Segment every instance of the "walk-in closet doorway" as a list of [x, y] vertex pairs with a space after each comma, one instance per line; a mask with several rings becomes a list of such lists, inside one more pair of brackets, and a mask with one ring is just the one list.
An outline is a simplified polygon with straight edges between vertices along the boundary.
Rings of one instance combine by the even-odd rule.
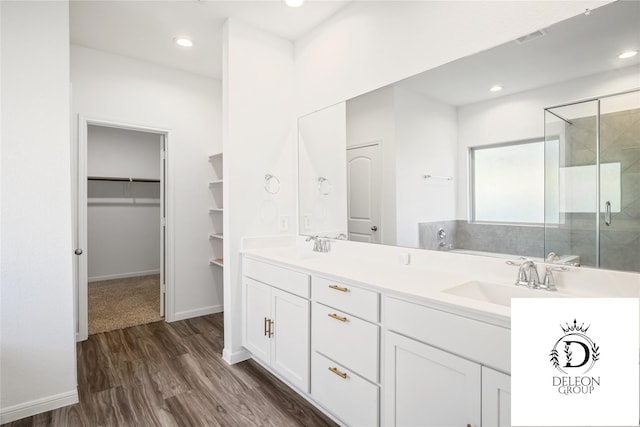
[[162, 129], [79, 117], [78, 148], [76, 257], [77, 289], [77, 340], [85, 340], [92, 334], [171, 318], [172, 288], [172, 246], [170, 214], [169, 131]]

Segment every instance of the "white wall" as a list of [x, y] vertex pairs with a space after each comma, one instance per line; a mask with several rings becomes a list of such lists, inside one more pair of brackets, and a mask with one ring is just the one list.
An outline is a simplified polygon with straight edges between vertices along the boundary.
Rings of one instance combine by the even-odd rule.
[[353, 2], [310, 33], [295, 42], [298, 111], [300, 115], [331, 105], [460, 58], [498, 45], [583, 12], [587, 8], [595, 8], [610, 1], [558, 1], [550, 2], [528, 1], [434, 1], [390, 2]]
[[153, 64], [78, 46], [71, 46], [71, 78], [73, 86], [73, 115], [82, 114], [89, 117], [165, 129], [169, 129], [169, 171], [168, 182], [173, 194], [173, 224], [174, 246], [174, 301], [167, 307], [169, 319], [177, 320], [222, 310], [222, 279], [217, 268], [208, 265], [212, 250], [207, 236], [213, 226], [208, 211], [213, 199], [207, 185], [213, 173], [207, 156], [221, 150], [221, 85], [219, 81]]
[[[306, 235], [315, 235], [335, 237], [341, 233], [348, 235], [347, 214], [346, 137], [346, 103], [340, 103], [298, 119], [299, 157], [298, 169], [299, 201], [299, 216], [300, 232]], [[319, 188], [319, 177], [329, 180]]]
[[639, 75], [640, 67], [634, 66], [606, 73], [586, 77], [487, 101], [468, 105], [458, 108], [458, 144], [457, 219], [467, 219], [467, 194], [468, 180], [467, 175], [468, 147], [544, 137], [544, 108], [582, 99], [614, 93], [640, 87]]
[[[234, 20], [229, 20], [225, 26], [223, 41], [223, 86], [224, 126], [223, 130], [224, 166], [224, 206], [225, 236], [224, 243], [225, 309], [224, 330], [225, 346], [223, 357], [229, 362], [234, 362], [247, 356], [241, 345], [241, 278], [240, 247], [242, 237], [282, 234], [297, 234], [295, 226], [296, 199], [295, 192], [297, 178], [296, 169], [296, 116], [294, 112], [294, 75], [293, 46], [291, 42], [254, 29]], [[264, 176], [268, 173], [277, 176], [282, 184], [278, 194], [268, 194], [263, 188]], [[289, 220], [289, 231], [280, 230], [278, 225], [281, 215], [287, 216]]]
[[[422, 95], [397, 86], [395, 92], [396, 152], [396, 196], [397, 246], [419, 247], [418, 223], [455, 219], [455, 181], [448, 181], [440, 177], [450, 177], [456, 179], [457, 127], [455, 107], [432, 100]], [[424, 174], [434, 175], [433, 179], [423, 179]]]
[[396, 244], [396, 151], [395, 119], [393, 110], [394, 104], [394, 91], [392, 87], [386, 87], [346, 101], [347, 129], [347, 147], [359, 146], [365, 144], [376, 143], [380, 144], [381, 162], [381, 176], [382, 182], [380, 198], [381, 222], [379, 226], [381, 243], [388, 244]]
[[[87, 253], [89, 281], [113, 279], [159, 273], [160, 265], [160, 183], [143, 182], [88, 181], [88, 194], [87, 224], [88, 232]], [[160, 179], [161, 143], [160, 135], [151, 133], [101, 126], [90, 125], [88, 129], [87, 176], [129, 178]]]
[[73, 306], [70, 149], [69, 108], [69, 42], [68, 3], [64, 1], [50, 2], [1, 2], [1, 122], [2, 155], [1, 172], [2, 217], [1, 224], [0, 395], [0, 424], [47, 410], [77, 402]]

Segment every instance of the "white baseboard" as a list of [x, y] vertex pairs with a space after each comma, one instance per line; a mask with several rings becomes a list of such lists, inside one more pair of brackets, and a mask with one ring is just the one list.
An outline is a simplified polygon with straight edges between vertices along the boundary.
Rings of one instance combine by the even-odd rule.
[[244, 349], [235, 352], [231, 352], [228, 348], [223, 348], [222, 359], [230, 365], [231, 365], [247, 360], [251, 357], [251, 353]]
[[210, 314], [219, 313], [223, 311], [223, 305], [216, 305], [214, 306], [205, 307], [197, 309], [179, 312], [176, 312], [171, 321], [178, 321], [187, 319], [206, 315]]
[[160, 274], [160, 270], [158, 269], [156, 270], [142, 271], [136, 272], [107, 275], [91, 277], [88, 278], [88, 282], [92, 282], [108, 280], [120, 279], [137, 277], [151, 275], [155, 275]]
[[5, 408], [0, 408], [0, 424], [4, 424], [41, 413], [49, 411], [77, 403], [79, 402], [77, 390], [73, 390], [67, 392], [39, 399]]

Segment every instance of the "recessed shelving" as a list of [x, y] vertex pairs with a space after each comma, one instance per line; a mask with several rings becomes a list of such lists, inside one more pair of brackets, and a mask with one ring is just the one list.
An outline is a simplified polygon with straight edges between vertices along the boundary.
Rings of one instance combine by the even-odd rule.
[[210, 259], [209, 262], [210, 265], [216, 265], [222, 267], [223, 267], [223, 259], [219, 258], [220, 259]]
[[[212, 218], [213, 224], [213, 231], [208, 234], [208, 239], [223, 243], [223, 236], [222, 215], [223, 211], [222, 204], [223, 179], [222, 166], [222, 152], [208, 156], [214, 172], [213, 180], [208, 183], [208, 187], [212, 189], [213, 205], [216, 206], [209, 209], [209, 214], [214, 214]], [[223, 267], [223, 260], [221, 257], [223, 249], [220, 243], [212, 244], [213, 255], [208, 264]]]
[[221, 152], [209, 156], [209, 161], [213, 161], [213, 160], [222, 158], [222, 152]]

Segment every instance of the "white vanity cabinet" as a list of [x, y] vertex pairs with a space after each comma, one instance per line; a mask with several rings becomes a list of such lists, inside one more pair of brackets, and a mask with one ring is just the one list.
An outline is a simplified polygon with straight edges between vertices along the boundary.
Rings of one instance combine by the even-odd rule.
[[511, 427], [511, 404], [510, 381], [510, 376], [486, 367], [482, 367], [482, 425], [488, 427]]
[[386, 392], [385, 402], [386, 426], [418, 426], [429, 427], [481, 425], [481, 365], [475, 363], [420, 342], [389, 331], [386, 336], [385, 388]]
[[385, 350], [384, 409], [386, 426], [420, 425], [425, 426], [508, 426], [510, 422], [509, 376], [491, 368], [509, 371], [510, 331], [506, 328], [468, 318], [411, 302], [389, 297], [385, 301]]
[[277, 373], [304, 392], [309, 393], [309, 299], [309, 275], [250, 259], [245, 258], [243, 268], [243, 289], [244, 293], [243, 314], [244, 321], [243, 330], [243, 343], [253, 356], [272, 368]]
[[347, 424], [353, 426], [379, 426], [379, 382], [380, 358], [379, 293], [340, 282], [312, 276], [312, 351], [311, 394], [313, 398]]

